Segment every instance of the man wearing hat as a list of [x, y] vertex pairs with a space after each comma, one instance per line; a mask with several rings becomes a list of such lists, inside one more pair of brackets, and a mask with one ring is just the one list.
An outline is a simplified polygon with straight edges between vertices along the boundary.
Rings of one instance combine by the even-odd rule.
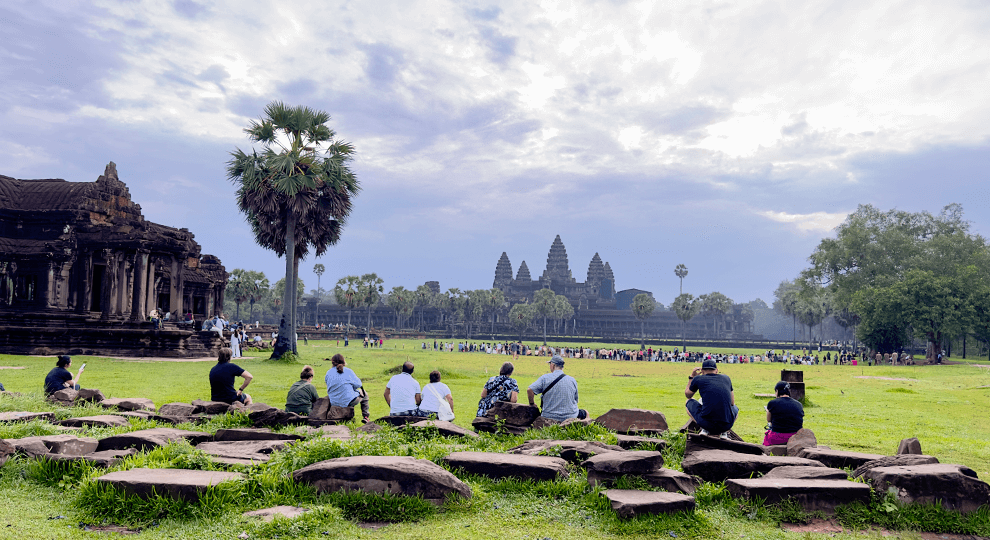
[[[718, 373], [717, 365], [714, 359], [707, 359], [703, 363], [701, 368], [695, 368], [689, 376], [689, 381], [684, 393], [688, 399], [686, 406], [688, 414], [701, 429], [701, 435], [718, 434], [720, 438], [727, 439], [738, 414], [738, 409], [735, 405], [732, 384], [729, 377]], [[692, 399], [696, 392], [701, 394], [701, 402]]]
[[779, 381], [775, 386], [776, 399], [770, 401], [766, 407], [769, 429], [765, 432], [764, 446], [786, 444], [790, 437], [803, 427], [803, 407], [800, 402], [790, 397], [790, 384], [784, 381]]
[[535, 406], [535, 394], [542, 394], [541, 402], [542, 408], [541, 415], [545, 418], [560, 421], [579, 417], [578, 400], [578, 389], [576, 381], [573, 377], [563, 374], [564, 360], [558, 355], [554, 355], [548, 363], [550, 367], [550, 372], [543, 375], [528, 387], [527, 392], [530, 406]]

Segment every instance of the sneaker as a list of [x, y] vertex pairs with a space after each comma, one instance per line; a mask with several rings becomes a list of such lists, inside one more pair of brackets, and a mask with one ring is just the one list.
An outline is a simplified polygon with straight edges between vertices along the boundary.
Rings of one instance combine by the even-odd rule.
[[706, 436], [710, 436], [709, 432], [705, 429], [702, 428], [699, 433], [699, 435]]
[[369, 417], [365, 416], [367, 417], [363, 417], [362, 422], [362, 424], [368, 424], [370, 420], [369, 421]]
[[729, 433], [730, 432], [724, 432], [719, 435], [720, 440], [721, 439], [728, 440], [731, 440]]

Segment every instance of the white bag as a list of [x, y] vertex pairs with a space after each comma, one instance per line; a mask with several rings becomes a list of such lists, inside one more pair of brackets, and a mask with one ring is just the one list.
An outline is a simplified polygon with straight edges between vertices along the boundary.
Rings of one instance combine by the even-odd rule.
[[450, 421], [454, 420], [455, 416], [449, 404], [433, 387], [428, 384], [427, 386], [430, 390], [437, 398], [439, 403], [438, 408], [438, 419], [442, 421]]

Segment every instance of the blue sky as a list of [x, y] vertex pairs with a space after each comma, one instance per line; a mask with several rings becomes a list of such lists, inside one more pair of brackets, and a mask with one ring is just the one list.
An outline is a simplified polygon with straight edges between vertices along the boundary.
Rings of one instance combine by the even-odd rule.
[[381, 2], [9, 1], [0, 6], [0, 175], [92, 182], [112, 159], [148, 220], [193, 230], [205, 253], [217, 254], [228, 268], [261, 269], [273, 282], [284, 273], [284, 262], [254, 245], [223, 170], [230, 150], [249, 147], [242, 130], [273, 99], [325, 109], [336, 132], [358, 148], [354, 167], [363, 187], [341, 242], [321, 259], [304, 261], [300, 276], [315, 289], [314, 262], [325, 264], [324, 287], [344, 275], [377, 272], [389, 287], [438, 280], [443, 288], [490, 288], [499, 255], [506, 250], [515, 271], [524, 259], [535, 277], [541, 273], [554, 235], [562, 235], [574, 276], [582, 282], [595, 252], [614, 269], [617, 288], [649, 289], [665, 305], [678, 293], [674, 265], [688, 265], [685, 293], [723, 292], [737, 301], [771, 300], [776, 284], [797, 274], [818, 242], [860, 204], [936, 213], [946, 204], [961, 202], [975, 232], [990, 235], [990, 5], [983, 1], [633, 2], [613, 1]]

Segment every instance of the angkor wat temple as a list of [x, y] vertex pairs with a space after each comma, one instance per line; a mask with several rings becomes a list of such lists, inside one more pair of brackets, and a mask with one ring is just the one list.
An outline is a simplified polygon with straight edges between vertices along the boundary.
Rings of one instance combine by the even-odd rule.
[[[192, 232], [145, 221], [140, 206], [132, 201], [127, 186], [119, 180], [115, 164], [111, 162], [96, 182], [70, 182], [60, 179], [22, 180], [0, 175], [0, 324], [6, 327], [0, 340], [1, 352], [46, 354], [52, 352], [95, 354], [166, 355], [211, 354], [218, 346], [209, 335], [190, 341], [192, 324], [177, 326], [173, 323], [190, 311], [199, 322], [222, 310], [227, 273], [217, 257], [202, 254]], [[164, 330], [153, 330], [147, 321], [149, 312], [156, 308], [169, 313], [170, 325]]]

